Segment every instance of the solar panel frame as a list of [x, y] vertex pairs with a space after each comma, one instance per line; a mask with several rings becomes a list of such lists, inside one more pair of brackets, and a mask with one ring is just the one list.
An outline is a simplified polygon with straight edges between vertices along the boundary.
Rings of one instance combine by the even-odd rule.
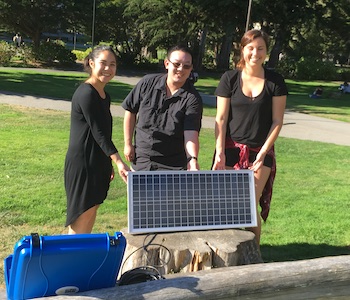
[[257, 214], [255, 197], [254, 172], [250, 170], [220, 170], [215, 171], [145, 171], [129, 172], [127, 188], [128, 198], [128, 230], [130, 234], [198, 230], [253, 227], [257, 226]]

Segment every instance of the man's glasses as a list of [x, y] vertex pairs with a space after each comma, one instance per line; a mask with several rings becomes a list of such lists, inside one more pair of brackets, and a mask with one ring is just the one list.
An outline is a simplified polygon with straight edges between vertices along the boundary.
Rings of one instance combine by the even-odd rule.
[[192, 67], [192, 65], [184, 64], [176, 62], [171, 62], [173, 61], [168, 60], [176, 69], [180, 68], [181, 65], [183, 69], [191, 69]]

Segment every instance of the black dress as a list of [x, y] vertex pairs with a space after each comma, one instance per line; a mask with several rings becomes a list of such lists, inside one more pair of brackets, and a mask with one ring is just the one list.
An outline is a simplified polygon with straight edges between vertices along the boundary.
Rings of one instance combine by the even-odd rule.
[[103, 203], [107, 195], [109, 188], [112, 165], [110, 156], [118, 151], [112, 141], [112, 118], [110, 110], [110, 96], [106, 93], [106, 98], [102, 99], [96, 89], [91, 84], [83, 83], [76, 90], [72, 98], [70, 136], [69, 145], [65, 161], [64, 179], [67, 198], [67, 211], [66, 226], [71, 224], [84, 212], [95, 205]]

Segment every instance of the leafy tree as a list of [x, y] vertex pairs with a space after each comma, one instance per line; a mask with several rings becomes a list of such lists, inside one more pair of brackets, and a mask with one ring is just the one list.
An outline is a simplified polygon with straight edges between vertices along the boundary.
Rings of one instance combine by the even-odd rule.
[[[263, 29], [269, 33], [272, 37], [272, 47], [268, 64], [268, 67], [275, 68], [279, 59], [279, 55], [282, 53], [295, 61], [299, 61], [303, 57], [311, 57], [315, 59], [324, 59], [331, 53], [344, 53], [349, 40], [348, 37], [349, 13], [344, 9], [346, 0], [335, 1], [329, 0], [312, 1], [302, 0], [295, 0], [292, 2], [280, 1], [272, 2], [265, 0], [260, 0], [253, 8], [252, 18], [257, 22], [263, 25]], [[347, 50], [348, 55], [350, 50]]]
[[[187, 43], [194, 51], [194, 64], [198, 70], [201, 66], [202, 58], [208, 53], [218, 69], [223, 70], [230, 68], [231, 60], [236, 61], [239, 53], [239, 41], [245, 30], [248, 2], [239, 0], [167, 0], [96, 0], [95, 38], [97, 43], [102, 41], [114, 44], [124, 63], [140, 62], [147, 58], [155, 57], [158, 49], [165, 49], [177, 43]], [[321, 60], [326, 58], [343, 63], [350, 58], [349, 26], [350, 20], [347, 0], [319, 0], [315, 1], [305, 0], [281, 1], [253, 0], [250, 27], [254, 24], [260, 24], [271, 36], [271, 48], [268, 67], [275, 68], [281, 53], [296, 63], [302, 58], [312, 57]], [[36, 48], [39, 46], [42, 32], [49, 31], [76, 31], [91, 35], [93, 0], [62, 0], [58, 2], [53, 0], [0, 0], [0, 25], [14, 33], [18, 32], [31, 38]], [[208, 62], [209, 55], [205, 58]]]
[[325, 53], [329, 54], [333, 54], [334, 61], [341, 63], [350, 63], [350, 34], [349, 30], [350, 26], [350, 18], [349, 1], [347, 0], [332, 1], [328, 0], [324, 0], [323, 3], [324, 8], [324, 12], [322, 16], [317, 15], [317, 24], [319, 24], [319, 33], [326, 37], [325, 46]]
[[177, 0], [164, 1], [160, 0], [109, 0], [98, 6], [97, 20], [99, 20], [99, 13], [103, 19], [103, 24], [97, 21], [97, 35], [100, 40], [111, 40], [117, 45], [117, 49], [123, 61], [133, 62], [134, 60], [141, 61], [146, 57], [156, 57], [157, 49], [166, 49], [171, 46], [178, 43], [188, 44], [194, 51], [197, 57], [199, 50], [199, 40], [200, 30], [203, 26], [200, 22], [200, 13], [197, 7], [191, 1]]
[[278, 1], [259, 0], [253, 7], [252, 12], [252, 21], [262, 24], [262, 29], [268, 33], [269, 33], [272, 38], [272, 42], [269, 60], [267, 66], [271, 68], [275, 68], [279, 59], [279, 55], [288, 47], [290, 41], [294, 38], [293, 35], [294, 29], [303, 28], [304, 24], [310, 20], [310, 15], [312, 16], [314, 12], [313, 8], [308, 5], [308, 0]]
[[63, 0], [59, 1], [51, 0], [0, 0], [0, 24], [9, 30], [20, 33], [27, 36], [32, 39], [35, 50], [39, 47], [41, 36], [43, 32], [48, 31], [67, 30], [70, 26], [83, 27], [78, 23], [83, 24], [86, 16], [85, 12], [87, 5], [85, 5], [91, 1], [85, 0], [74, 1], [72, 0]]
[[214, 2], [210, 0], [196, 0], [197, 5], [200, 6], [204, 16], [202, 22], [208, 30], [207, 41], [207, 49], [214, 51], [216, 58], [216, 64], [218, 69], [223, 70], [230, 68], [230, 57], [233, 51], [237, 57], [238, 52], [237, 52], [233, 45], [237, 45], [240, 38], [244, 32], [248, 2], [235, 0], [220, 0]]
[[[116, 46], [116, 51], [119, 53], [122, 63], [127, 64], [133, 64], [137, 58], [140, 60], [141, 53], [143, 45], [148, 45], [142, 42], [138, 21], [134, 16], [130, 16], [125, 13], [129, 0], [110, 0], [108, 1], [103, 1], [98, 5], [96, 13], [96, 35], [97, 41], [113, 42]], [[134, 10], [139, 11], [138, 7], [134, 6]]]
[[[65, 0], [65, 8], [63, 14], [60, 19], [60, 29], [64, 31], [67, 30], [71, 32], [77, 32], [82, 33], [90, 37], [92, 32], [93, 6], [93, 0]], [[95, 4], [97, 7], [98, 0], [96, 0]], [[100, 20], [103, 22], [103, 19]]]
[[142, 45], [147, 45], [148, 51], [153, 52], [159, 48], [167, 48], [172, 45], [180, 43], [187, 44], [198, 53], [199, 35], [201, 27], [200, 18], [200, 12], [196, 6], [191, 1], [179, 0], [171, 0], [167, 1], [157, 0], [130, 0], [127, 5], [123, 16], [133, 19], [138, 31], [134, 33], [138, 38]]

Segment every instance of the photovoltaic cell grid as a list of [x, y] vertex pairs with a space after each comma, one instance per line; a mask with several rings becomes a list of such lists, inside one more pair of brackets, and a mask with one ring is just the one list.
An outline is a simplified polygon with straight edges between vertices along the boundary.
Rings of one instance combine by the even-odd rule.
[[140, 171], [128, 173], [128, 227], [129, 233], [141, 233], [196, 230], [231, 228], [252, 227], [257, 226], [254, 181], [253, 171], [247, 170], [233, 170], [231, 171]]

